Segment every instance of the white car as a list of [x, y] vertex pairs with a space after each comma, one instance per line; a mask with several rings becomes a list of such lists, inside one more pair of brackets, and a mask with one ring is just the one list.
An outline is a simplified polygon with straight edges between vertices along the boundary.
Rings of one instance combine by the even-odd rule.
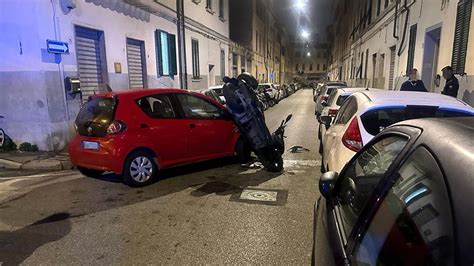
[[358, 151], [383, 129], [395, 123], [406, 120], [419, 118], [440, 117], [451, 117], [474, 116], [474, 109], [465, 103], [455, 98], [439, 94], [422, 92], [394, 91], [389, 91], [382, 90], [378, 91], [358, 92], [348, 98], [341, 107], [335, 119], [331, 124], [332, 118], [328, 116], [321, 117], [321, 121], [327, 128], [323, 143], [323, 151], [321, 168], [321, 172], [332, 171], [340, 172], [344, 166], [353, 156]]
[[[362, 87], [356, 88], [346, 88], [342, 87], [336, 89], [332, 91], [328, 98], [327, 102], [322, 103], [324, 107], [321, 112], [321, 116], [330, 116], [333, 120], [336, 116], [341, 106], [347, 98], [356, 92], [369, 91], [380, 90], [373, 88], [366, 88]], [[320, 141], [320, 147], [319, 152], [322, 153], [323, 141], [324, 141], [323, 136], [325, 136], [326, 131], [326, 127], [321, 122], [319, 125], [318, 138]]]
[[274, 84], [272, 83], [262, 83], [258, 85], [259, 89], [259, 90], [262, 89], [275, 101], [276, 104], [278, 101], [278, 91]]
[[226, 100], [223, 94], [223, 85], [215, 85], [217, 86], [213, 86], [209, 87], [210, 90], [214, 90], [217, 94], [221, 100], [221, 101], [224, 105], [226, 102]]

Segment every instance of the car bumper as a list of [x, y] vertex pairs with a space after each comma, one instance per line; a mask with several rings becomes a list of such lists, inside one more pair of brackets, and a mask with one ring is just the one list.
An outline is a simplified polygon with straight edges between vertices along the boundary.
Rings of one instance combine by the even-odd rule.
[[[113, 172], [117, 174], [122, 174], [123, 158], [118, 139], [111, 138], [101, 138], [87, 137], [76, 135], [69, 145], [69, 153], [71, 161], [73, 165], [91, 169]], [[99, 143], [99, 150], [92, 150], [84, 149], [82, 145], [83, 141], [91, 141]]]

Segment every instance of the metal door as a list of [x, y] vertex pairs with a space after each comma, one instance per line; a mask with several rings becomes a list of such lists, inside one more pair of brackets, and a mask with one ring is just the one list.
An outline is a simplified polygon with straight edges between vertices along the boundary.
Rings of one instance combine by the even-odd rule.
[[103, 41], [103, 32], [83, 27], [77, 26], [75, 27], [76, 35], [76, 43], [77, 63], [81, 86], [81, 90], [83, 94], [83, 99], [87, 99], [88, 96], [105, 90], [105, 85], [104, 87], [106, 73], [105, 52]]
[[145, 67], [144, 46], [144, 42], [142, 41], [127, 38], [127, 59], [128, 63], [129, 83], [130, 88], [146, 88], [145, 79]]

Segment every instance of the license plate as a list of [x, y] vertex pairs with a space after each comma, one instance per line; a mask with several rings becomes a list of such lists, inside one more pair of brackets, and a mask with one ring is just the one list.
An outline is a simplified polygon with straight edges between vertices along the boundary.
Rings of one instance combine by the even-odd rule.
[[97, 142], [86, 141], [82, 141], [82, 145], [83, 149], [90, 150], [99, 150], [99, 143]]

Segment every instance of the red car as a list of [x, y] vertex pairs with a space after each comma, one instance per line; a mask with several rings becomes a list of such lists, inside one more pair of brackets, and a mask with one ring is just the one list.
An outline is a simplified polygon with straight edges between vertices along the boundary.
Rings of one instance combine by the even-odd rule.
[[72, 162], [82, 174], [92, 177], [100, 176], [104, 171], [110, 171], [123, 176], [123, 183], [133, 186], [142, 186], [150, 183], [156, 175], [158, 170], [180, 165], [222, 157], [232, 156], [236, 155], [242, 161], [248, 160], [250, 156], [250, 151], [244, 141], [240, 140], [240, 134], [230, 115], [225, 107], [209, 97], [200, 94], [178, 89], [141, 89], [101, 94], [90, 97], [88, 101], [81, 109], [76, 119], [75, 126], [78, 133], [69, 144], [69, 153]]

